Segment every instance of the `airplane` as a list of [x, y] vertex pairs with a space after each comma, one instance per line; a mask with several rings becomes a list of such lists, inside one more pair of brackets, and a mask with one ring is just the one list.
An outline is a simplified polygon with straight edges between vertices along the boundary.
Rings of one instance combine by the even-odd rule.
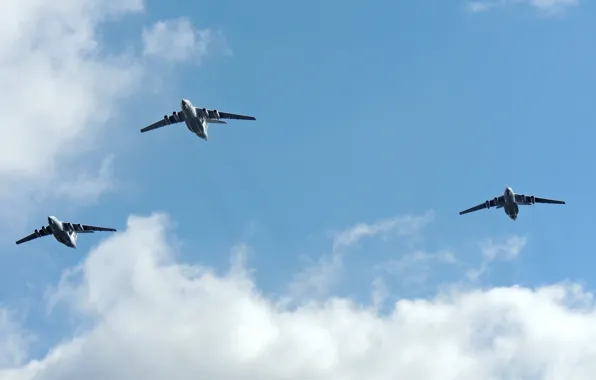
[[192, 103], [186, 99], [181, 99], [181, 112], [173, 112], [171, 116], [166, 115], [160, 120], [140, 130], [143, 133], [172, 124], [184, 122], [189, 130], [204, 140], [208, 140], [208, 124], [227, 124], [227, 122], [219, 119], [255, 120], [255, 117], [229, 113], [219, 112], [216, 110], [208, 110], [205, 108], [194, 107]]
[[511, 187], [507, 187], [504, 192], [504, 195], [495, 198], [491, 200], [488, 200], [483, 203], [469, 209], [460, 212], [459, 215], [461, 215], [476, 211], [493, 207], [502, 208], [508, 217], [514, 221], [516, 220], [519, 212], [519, 205], [532, 205], [536, 203], [553, 204], [565, 204], [564, 201], [555, 200], [520, 194], [515, 194]]
[[37, 229], [30, 235], [16, 242], [17, 245], [42, 237], [50, 235], [53, 235], [57, 241], [71, 248], [76, 248], [77, 234], [82, 233], [93, 233], [97, 231], [104, 231], [115, 232], [117, 229], [111, 228], [99, 227], [79, 224], [75, 224], [58, 220], [55, 216], [48, 216], [48, 226], [42, 226], [38, 231]]

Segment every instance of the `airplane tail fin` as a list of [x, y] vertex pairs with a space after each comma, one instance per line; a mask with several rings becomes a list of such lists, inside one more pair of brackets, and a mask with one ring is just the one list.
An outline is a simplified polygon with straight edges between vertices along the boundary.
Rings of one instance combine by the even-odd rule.
[[211, 124], [227, 124], [227, 122], [225, 121], [220, 120], [216, 119], [208, 119], [207, 122]]

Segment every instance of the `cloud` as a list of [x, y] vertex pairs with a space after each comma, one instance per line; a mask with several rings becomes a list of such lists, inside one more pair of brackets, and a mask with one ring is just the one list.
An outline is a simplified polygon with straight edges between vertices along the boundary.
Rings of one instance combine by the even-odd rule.
[[480, 268], [469, 270], [467, 275], [470, 280], [476, 280], [489, 269], [491, 263], [496, 260], [508, 261], [516, 259], [521, 251], [525, 246], [527, 242], [527, 237], [512, 236], [502, 243], [495, 243], [493, 239], [490, 239], [480, 245], [483, 258]]
[[402, 217], [396, 217], [379, 221], [373, 224], [359, 223], [352, 227], [346, 229], [335, 234], [333, 245], [333, 251], [352, 246], [357, 244], [364, 238], [369, 237], [373, 237], [381, 235], [394, 234], [398, 236], [412, 235], [418, 232], [422, 228], [433, 220], [434, 216], [434, 211], [429, 211], [421, 216], [414, 216], [410, 215]]
[[578, 5], [580, 0], [493, 0], [491, 1], [472, 1], [467, 4], [467, 9], [474, 13], [486, 12], [496, 7], [509, 5], [522, 4], [527, 4], [547, 14], [551, 15], [560, 12], [569, 7]]
[[151, 28], [144, 29], [142, 35], [144, 46], [143, 53], [148, 56], [156, 56], [169, 61], [175, 61], [180, 62], [190, 60], [198, 62], [209, 53], [214, 51], [214, 48], [221, 49], [228, 54], [232, 54], [222, 34], [209, 29], [195, 30], [189, 19], [183, 17], [176, 19], [156, 22]]
[[382, 277], [376, 277], [371, 284], [372, 290], [371, 295], [373, 306], [376, 308], [380, 308], [387, 298], [389, 293], [389, 290], [385, 281]]
[[113, 176], [114, 159], [114, 155], [110, 155], [104, 158], [98, 171], [94, 174], [90, 174], [85, 170], [75, 178], [71, 179], [59, 184], [55, 187], [53, 196], [58, 197], [67, 197], [75, 200], [79, 200], [89, 202], [97, 200], [104, 193], [115, 188], [115, 180]]
[[345, 252], [349, 249], [356, 246], [365, 238], [396, 236], [413, 236], [434, 219], [434, 212], [430, 211], [420, 216], [408, 215], [381, 220], [373, 224], [359, 223], [347, 229], [333, 233], [333, 241], [331, 254], [322, 255], [317, 261], [308, 266], [302, 271], [296, 274], [293, 281], [290, 285], [291, 293], [298, 297], [318, 297], [326, 295], [330, 289], [338, 280], [342, 270]]
[[[113, 138], [116, 131], [108, 132], [111, 127], [108, 123], [131, 94], [142, 91], [155, 67], [139, 53], [129, 49], [124, 52], [110, 51], [100, 36], [106, 22], [115, 22], [124, 15], [141, 12], [143, 8], [142, 0], [67, 0], [56, 2], [48, 2], [33, 0], [5, 0], [0, 15], [0, 86], [3, 91], [0, 95], [0, 113], [3, 117], [0, 128], [0, 206], [14, 224], [13, 217], [18, 218], [36, 205], [34, 201], [55, 196], [81, 200], [97, 198], [101, 192], [111, 189], [109, 171], [110, 162], [113, 158], [103, 156], [101, 138], [104, 134]], [[89, 177], [88, 170], [107, 158], [97, 178]], [[187, 20], [185, 28], [192, 28]]]
[[[400, 299], [386, 315], [382, 316], [372, 307], [357, 304], [348, 298], [334, 298], [289, 309], [261, 292], [236, 260], [231, 271], [220, 276], [207, 268], [175, 262], [176, 252], [170, 242], [169, 220], [164, 214], [147, 217], [130, 217], [126, 231], [112, 235], [94, 249], [77, 270], [77, 278], [63, 280], [62, 298], [70, 312], [85, 320], [90, 328], [71, 337], [67, 335], [43, 358], [0, 370], [2, 380], [61, 380], [100, 379], [123, 380], [134, 379], [159, 380], [167, 378], [229, 380], [239, 379], [344, 380], [358, 379], [385, 380], [399, 377], [424, 380], [455, 379], [461, 380], [530, 378], [540, 380], [557, 379], [592, 380], [596, 375], [596, 310], [592, 295], [575, 284], [560, 284], [537, 288], [511, 287], [445, 292], [428, 299]], [[6, 340], [0, 341], [0, 352], [5, 352]]]
[[377, 268], [391, 274], [400, 276], [402, 282], [406, 285], [420, 284], [425, 282], [428, 278], [437, 264], [450, 264], [448, 265], [458, 264], [458, 261], [453, 253], [449, 251], [441, 251], [433, 253], [429, 253], [422, 251], [415, 251], [415, 252], [407, 254], [397, 259], [388, 261], [377, 266]]
[[27, 351], [29, 343], [31, 343], [31, 336], [20, 328], [13, 315], [6, 309], [0, 309], [0, 375], [2, 369], [21, 365], [27, 358]]

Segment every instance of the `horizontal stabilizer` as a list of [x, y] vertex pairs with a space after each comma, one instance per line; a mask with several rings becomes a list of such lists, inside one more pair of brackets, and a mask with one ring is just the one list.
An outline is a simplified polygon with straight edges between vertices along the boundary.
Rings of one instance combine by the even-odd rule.
[[227, 122], [222, 120], [214, 119], [208, 119], [207, 122], [213, 124], [227, 124]]

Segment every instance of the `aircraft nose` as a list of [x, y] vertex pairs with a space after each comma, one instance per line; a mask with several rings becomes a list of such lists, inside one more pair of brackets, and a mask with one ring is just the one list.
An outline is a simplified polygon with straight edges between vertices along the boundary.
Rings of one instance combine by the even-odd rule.
[[52, 221], [53, 220], [49, 217], [46, 219], [48, 220], [48, 224], [51, 225]]

